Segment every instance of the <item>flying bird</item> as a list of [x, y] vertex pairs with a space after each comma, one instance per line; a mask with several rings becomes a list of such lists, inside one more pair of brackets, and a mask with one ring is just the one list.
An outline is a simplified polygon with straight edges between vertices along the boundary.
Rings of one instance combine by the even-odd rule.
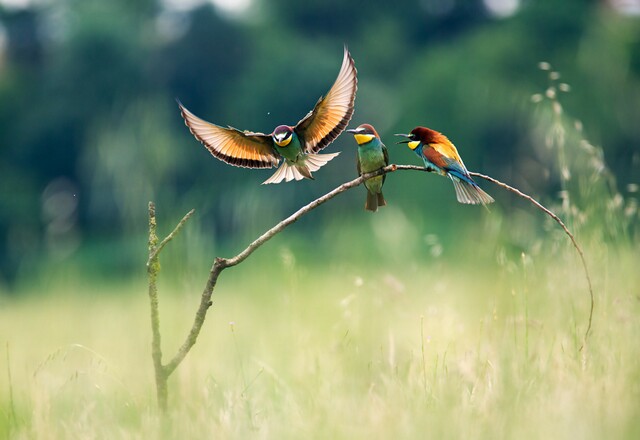
[[[369, 124], [363, 124], [354, 129], [349, 129], [345, 131], [353, 134], [358, 145], [357, 156], [357, 170], [360, 175], [375, 171], [389, 164], [389, 158], [387, 148], [381, 141], [379, 136], [374, 127]], [[386, 174], [365, 180], [364, 184], [367, 190], [367, 197], [365, 205], [365, 209], [373, 212], [377, 211], [378, 207], [387, 205], [382, 193], [382, 188], [385, 180]]]
[[326, 96], [320, 98], [310, 112], [294, 126], [279, 125], [269, 134], [239, 130], [230, 126], [224, 127], [204, 121], [193, 114], [178, 101], [182, 116], [193, 135], [217, 158], [233, 166], [252, 168], [272, 168], [282, 164], [270, 178], [262, 184], [286, 182], [305, 178], [313, 179], [312, 172], [316, 171], [340, 153], [316, 154], [327, 146], [345, 129], [353, 114], [355, 97], [357, 89], [357, 71], [353, 60], [345, 45], [342, 65], [337, 78]]
[[425, 165], [429, 170], [450, 178], [454, 185], [458, 202], [468, 204], [488, 204], [494, 202], [494, 199], [481, 189], [470, 176], [454, 144], [444, 134], [428, 128], [419, 126], [413, 129], [410, 134], [395, 134], [408, 138], [397, 143], [405, 143], [423, 160]]

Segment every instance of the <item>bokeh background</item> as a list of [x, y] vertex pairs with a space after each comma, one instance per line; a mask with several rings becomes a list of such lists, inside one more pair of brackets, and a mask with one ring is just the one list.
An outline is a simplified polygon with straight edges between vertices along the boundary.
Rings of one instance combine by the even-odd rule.
[[[640, 439], [640, 244], [638, 204], [640, 177], [640, 1], [621, 0], [0, 0], [0, 438], [425, 438], [582, 438]], [[487, 208], [457, 204], [452, 183], [436, 175], [404, 170], [387, 176], [384, 191], [388, 205], [374, 214], [364, 211], [365, 189], [356, 187], [312, 211], [220, 277], [197, 343], [169, 380], [169, 418], [156, 411], [147, 290], [148, 202], [156, 201], [159, 236], [164, 237], [190, 208], [197, 212], [162, 253], [158, 284], [164, 363], [170, 360], [190, 330], [213, 257], [235, 255], [257, 236], [306, 203], [355, 177], [356, 142], [347, 133], [325, 150], [343, 152], [315, 174], [316, 180], [262, 186], [272, 171], [234, 168], [214, 159], [188, 132], [177, 109], [176, 97], [198, 116], [219, 124], [268, 133], [278, 124], [295, 124], [331, 86], [339, 69], [346, 43], [360, 73], [352, 128], [366, 121], [378, 129], [395, 164], [421, 164], [393, 135], [422, 124], [446, 133], [457, 146], [468, 168], [500, 179], [535, 197], [563, 218], [583, 248], [593, 290], [590, 294], [578, 254], [558, 225], [526, 201], [488, 182], [479, 182], [497, 201]], [[589, 339], [585, 337], [592, 299], [596, 300]]]
[[[620, 240], [637, 241], [637, 194], [640, 175], [640, 3], [632, 0], [410, 0], [382, 1], [194, 0], [2, 0], [0, 6], [0, 288], [6, 292], [20, 291], [16, 286], [59, 273], [99, 279], [138, 277], [144, 273], [148, 200], [156, 201], [161, 225], [166, 231], [192, 207], [198, 212], [170, 260], [183, 263], [179, 270], [205, 271], [214, 255], [236, 254], [250, 240], [301, 205], [355, 176], [355, 141], [344, 134], [326, 150], [343, 152], [317, 174], [317, 180], [271, 186], [259, 185], [272, 171], [236, 169], [214, 159], [189, 133], [177, 111], [176, 97], [200, 117], [216, 123], [269, 133], [277, 124], [295, 124], [330, 87], [340, 66], [343, 43], [349, 46], [360, 75], [353, 126], [367, 121], [377, 127], [395, 163], [420, 164], [407, 148], [395, 145], [393, 135], [423, 124], [448, 134], [461, 153], [468, 168], [504, 180], [557, 209], [579, 233], [590, 228], [606, 241], [611, 227], [623, 230]], [[285, 233], [284, 242], [311, 265], [328, 258], [335, 263], [374, 255], [401, 262], [409, 250], [427, 259], [477, 257], [465, 244], [478, 244], [479, 254], [489, 258], [532, 250], [550, 226], [524, 202], [488, 184], [481, 185], [498, 200], [490, 211], [456, 204], [452, 184], [436, 176], [405, 172], [388, 176], [385, 191], [389, 206], [375, 216], [363, 211], [364, 189], [352, 190], [320, 208]], [[590, 225], [585, 211], [603, 212], [603, 203], [618, 204], [621, 214], [612, 225], [598, 216]], [[602, 203], [587, 204], [588, 199], [606, 193]], [[551, 147], [568, 145], [562, 156]], [[492, 225], [477, 226], [489, 216]], [[562, 113], [553, 113], [559, 101]]]

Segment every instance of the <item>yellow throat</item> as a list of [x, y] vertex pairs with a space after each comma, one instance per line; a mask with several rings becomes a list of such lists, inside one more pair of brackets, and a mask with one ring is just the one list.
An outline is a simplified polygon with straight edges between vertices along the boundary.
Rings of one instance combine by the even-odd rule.
[[288, 138], [284, 139], [283, 140], [279, 142], [280, 141], [275, 141], [278, 146], [282, 147], [286, 147], [291, 141], [293, 136], [289, 136]]
[[376, 137], [372, 134], [354, 134], [354, 137], [359, 146], [360, 145], [361, 145], [369, 142], [375, 138]]

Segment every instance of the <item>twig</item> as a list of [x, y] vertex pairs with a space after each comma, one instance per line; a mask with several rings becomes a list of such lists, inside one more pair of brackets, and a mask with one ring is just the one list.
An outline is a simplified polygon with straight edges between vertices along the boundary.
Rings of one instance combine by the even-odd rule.
[[166, 237], [160, 243], [150, 254], [147, 263], [147, 268], [151, 263], [151, 262], [162, 250], [169, 241], [173, 239], [178, 232], [194, 213], [196, 209], [192, 209], [184, 216], [176, 226], [172, 232]]
[[557, 222], [571, 240], [573, 245], [580, 257], [585, 274], [586, 279], [588, 284], [588, 288], [590, 296], [590, 310], [587, 328], [584, 335], [583, 342], [579, 350], [581, 351], [585, 345], [591, 329], [594, 307], [594, 297], [591, 280], [586, 261], [583, 251], [577, 242], [574, 236], [569, 230], [560, 218], [533, 198], [512, 187], [489, 176], [474, 172], [469, 172], [472, 176], [481, 178], [491, 182], [529, 201]]
[[[574, 236], [559, 217], [550, 210], [541, 204], [532, 197], [515, 188], [508, 185], [492, 177], [475, 172], [469, 172], [474, 177], [478, 177], [491, 182], [527, 200], [545, 213], [558, 223], [570, 239], [573, 245], [580, 257], [587, 282], [590, 298], [590, 308], [587, 328], [584, 335], [583, 342], [579, 350], [580, 351], [584, 348], [591, 330], [594, 307], [594, 296], [590, 274], [587, 266], [585, 257], [582, 249], [577, 242]], [[424, 167], [409, 165], [396, 165], [397, 170], [412, 170], [428, 172], [431, 171]]]

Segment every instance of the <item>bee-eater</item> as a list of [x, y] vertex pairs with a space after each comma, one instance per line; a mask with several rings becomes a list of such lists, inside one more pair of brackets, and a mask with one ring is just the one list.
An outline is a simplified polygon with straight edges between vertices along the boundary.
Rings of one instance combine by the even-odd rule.
[[313, 178], [311, 173], [317, 170], [340, 153], [316, 154], [331, 143], [345, 129], [353, 114], [355, 96], [357, 88], [357, 72], [353, 60], [345, 45], [342, 65], [336, 80], [326, 96], [319, 99], [312, 110], [294, 126], [278, 125], [270, 135], [257, 132], [241, 131], [230, 126], [225, 128], [205, 121], [197, 117], [178, 102], [183, 117], [192, 134], [217, 158], [234, 166], [250, 168], [271, 168], [277, 166], [282, 159], [282, 165], [264, 184]]
[[[369, 173], [377, 170], [389, 164], [389, 158], [387, 148], [381, 141], [379, 136], [374, 127], [369, 124], [363, 124], [354, 129], [350, 129], [346, 131], [352, 133], [358, 145], [357, 158], [357, 168], [359, 175]], [[364, 209], [375, 212], [379, 206], [385, 206], [386, 202], [382, 193], [382, 188], [385, 180], [386, 174], [365, 180], [364, 184], [367, 190], [367, 197]]]
[[397, 143], [406, 143], [424, 162], [427, 168], [451, 179], [454, 185], [458, 202], [468, 204], [489, 204], [495, 200], [485, 192], [474, 182], [464, 164], [454, 144], [443, 134], [425, 127], [419, 127], [413, 129], [410, 134], [396, 134], [396, 136], [402, 136], [409, 139]]

